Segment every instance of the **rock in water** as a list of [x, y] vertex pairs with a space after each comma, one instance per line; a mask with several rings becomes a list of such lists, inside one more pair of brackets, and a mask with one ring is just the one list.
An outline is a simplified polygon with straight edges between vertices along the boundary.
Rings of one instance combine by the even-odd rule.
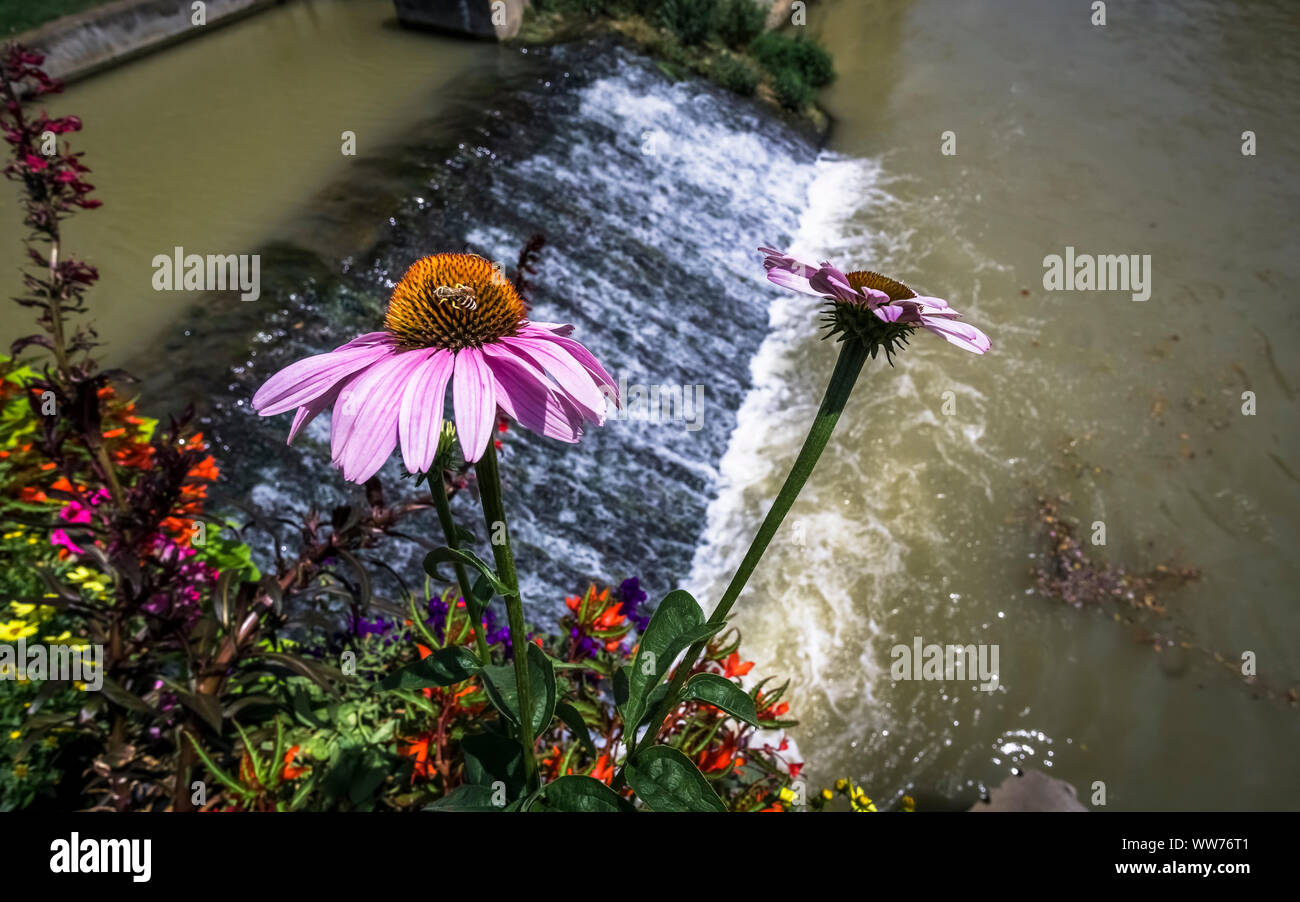
[[978, 801], [968, 811], [975, 812], [1016, 811], [1027, 812], [1066, 811], [1075, 812], [1089, 810], [1078, 800], [1075, 788], [1069, 783], [1036, 770], [1026, 770], [1022, 775], [1009, 777], [991, 791], [989, 801]]

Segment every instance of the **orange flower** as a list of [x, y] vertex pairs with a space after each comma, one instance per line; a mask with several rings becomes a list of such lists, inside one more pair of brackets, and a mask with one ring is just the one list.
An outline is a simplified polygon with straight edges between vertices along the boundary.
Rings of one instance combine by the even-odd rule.
[[592, 778], [607, 784], [611, 782], [615, 772], [614, 768], [608, 754], [602, 754], [598, 759], [590, 774]]
[[751, 671], [754, 666], [754, 662], [741, 662], [739, 656], [738, 652], [732, 652], [725, 661], [724, 668], [724, 676], [730, 678], [747, 675]]
[[407, 743], [405, 750], [399, 746], [398, 755], [414, 759], [414, 770], [412, 776], [412, 784], [416, 778], [430, 778], [433, 774], [433, 767], [429, 760], [429, 747], [431, 734], [426, 734], [422, 737], [412, 740], [400, 740]]
[[300, 745], [295, 745], [286, 752], [283, 761], [283, 767], [281, 775], [281, 779], [286, 781], [294, 779], [311, 770], [310, 766], [305, 766], [293, 767], [292, 763], [300, 748]]

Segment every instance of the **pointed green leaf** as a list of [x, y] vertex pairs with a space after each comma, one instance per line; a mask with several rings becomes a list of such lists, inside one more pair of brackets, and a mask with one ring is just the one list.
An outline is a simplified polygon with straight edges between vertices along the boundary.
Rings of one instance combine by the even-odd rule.
[[753, 699], [735, 683], [719, 675], [707, 673], [699, 673], [690, 678], [684, 688], [683, 699], [694, 699], [717, 707], [736, 718], [751, 725], [758, 726], [757, 714]]
[[590, 737], [589, 729], [582, 716], [574, 707], [566, 702], [556, 702], [555, 713], [574, 735], [577, 742], [584, 746], [594, 757], [597, 753]]
[[[532, 720], [535, 736], [539, 736], [549, 725], [555, 713], [556, 699], [556, 685], [553, 662], [540, 648], [530, 642], [525, 644], [532, 691]], [[517, 690], [513, 662], [502, 665], [492, 665], [481, 668], [485, 688], [494, 707], [513, 723], [519, 723]]]
[[449, 686], [465, 681], [478, 672], [480, 665], [476, 658], [465, 647], [452, 646], [436, 650], [422, 660], [413, 662], [390, 674], [378, 684], [381, 690], [408, 690]]
[[545, 785], [528, 807], [527, 811], [538, 812], [633, 812], [634, 807], [602, 782], [585, 775], [567, 775]]
[[447, 562], [460, 563], [473, 568], [486, 580], [496, 594], [507, 596], [517, 594], [516, 590], [504, 584], [487, 564], [468, 550], [443, 547], [429, 552], [424, 559], [423, 568], [428, 575], [444, 582], [454, 582], [455, 577], [447, 578], [438, 569], [438, 565]]
[[664, 678], [676, 657], [692, 644], [710, 636], [723, 628], [724, 624], [707, 624], [701, 608], [694, 598], [685, 590], [673, 590], [660, 602], [640, 640], [635, 658], [627, 669], [628, 699], [621, 709], [624, 722], [632, 730], [645, 714], [649, 694]]
[[463, 784], [448, 794], [426, 806], [423, 810], [430, 811], [465, 812], [500, 811], [501, 807], [494, 804], [492, 800], [495, 792], [491, 787], [474, 784]]
[[490, 788], [499, 781], [505, 785], [507, 800], [517, 799], [523, 795], [525, 788], [522, 751], [518, 743], [492, 731], [466, 736], [462, 741], [466, 778], [469, 783]]
[[627, 782], [651, 811], [723, 812], [727, 810], [704, 776], [684, 754], [669, 746], [655, 745], [636, 756], [626, 767]]

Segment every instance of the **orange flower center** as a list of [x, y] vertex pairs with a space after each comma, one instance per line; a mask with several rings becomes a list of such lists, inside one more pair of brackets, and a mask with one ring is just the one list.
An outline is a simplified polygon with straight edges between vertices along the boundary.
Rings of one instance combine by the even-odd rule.
[[468, 254], [438, 254], [415, 261], [395, 287], [387, 309], [385, 326], [403, 349], [438, 348], [456, 351], [468, 347], [479, 347], [515, 333], [525, 318], [526, 308], [521, 296], [499, 267], [482, 257]]
[[849, 284], [856, 290], [860, 290], [865, 287], [886, 293], [892, 301], [906, 300], [917, 296], [915, 292], [902, 283], [872, 271], [857, 271], [846, 274]]

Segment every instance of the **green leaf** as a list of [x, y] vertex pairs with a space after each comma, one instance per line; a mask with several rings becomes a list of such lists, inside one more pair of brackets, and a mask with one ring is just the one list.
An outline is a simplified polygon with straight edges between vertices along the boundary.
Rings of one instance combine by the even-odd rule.
[[469, 783], [490, 788], [499, 781], [505, 785], [508, 799], [518, 799], [525, 791], [522, 751], [518, 743], [493, 731], [466, 736], [462, 741], [466, 778]]
[[757, 714], [753, 699], [735, 683], [719, 675], [708, 673], [699, 673], [690, 678], [684, 688], [683, 699], [694, 699], [717, 707], [736, 718], [751, 725], [758, 726]]
[[428, 805], [423, 809], [427, 811], [476, 812], [502, 810], [501, 806], [495, 805], [492, 800], [496, 792], [489, 786], [470, 784], [463, 784], [448, 794]]
[[379, 684], [381, 690], [409, 690], [450, 686], [471, 678], [480, 668], [479, 661], [466, 649], [457, 645], [436, 650], [423, 659], [409, 664], [385, 677]]
[[471, 597], [465, 600], [474, 619], [475, 628], [480, 630], [484, 612], [494, 595], [492, 586], [484, 576], [480, 575], [474, 582], [471, 588]]
[[598, 755], [592, 742], [587, 724], [578, 710], [566, 702], [556, 702], [555, 713], [574, 735], [577, 742], [584, 746], [592, 756]]
[[[542, 650], [528, 641], [526, 654], [532, 691], [532, 722], [535, 736], [539, 736], [549, 725], [555, 713], [556, 701], [556, 686], [553, 662]], [[485, 688], [494, 706], [513, 723], [519, 723], [518, 696], [513, 662], [501, 665], [492, 665], [481, 668]]]
[[[626, 672], [628, 699], [620, 708], [624, 723], [630, 729], [634, 729], [646, 712], [647, 698], [652, 690], [661, 682], [677, 656], [689, 646], [718, 632], [725, 624], [706, 624], [704, 613], [694, 598], [685, 590], [674, 590], [665, 597], [656, 609], [640, 641], [636, 655]], [[620, 690], [616, 682], [616, 693]]]
[[424, 558], [423, 567], [428, 575], [444, 582], [455, 582], [455, 577], [448, 578], [439, 572], [438, 565], [447, 562], [460, 563], [476, 569], [492, 588], [495, 594], [506, 596], [518, 594], [516, 589], [503, 583], [489, 566], [469, 550], [442, 547], [432, 551]]
[[536, 812], [624, 812], [633, 811], [634, 807], [602, 782], [585, 775], [567, 775], [545, 785], [526, 810]]
[[655, 745], [636, 756], [626, 767], [627, 782], [651, 811], [723, 812], [727, 810], [704, 776], [684, 754], [669, 746]]

